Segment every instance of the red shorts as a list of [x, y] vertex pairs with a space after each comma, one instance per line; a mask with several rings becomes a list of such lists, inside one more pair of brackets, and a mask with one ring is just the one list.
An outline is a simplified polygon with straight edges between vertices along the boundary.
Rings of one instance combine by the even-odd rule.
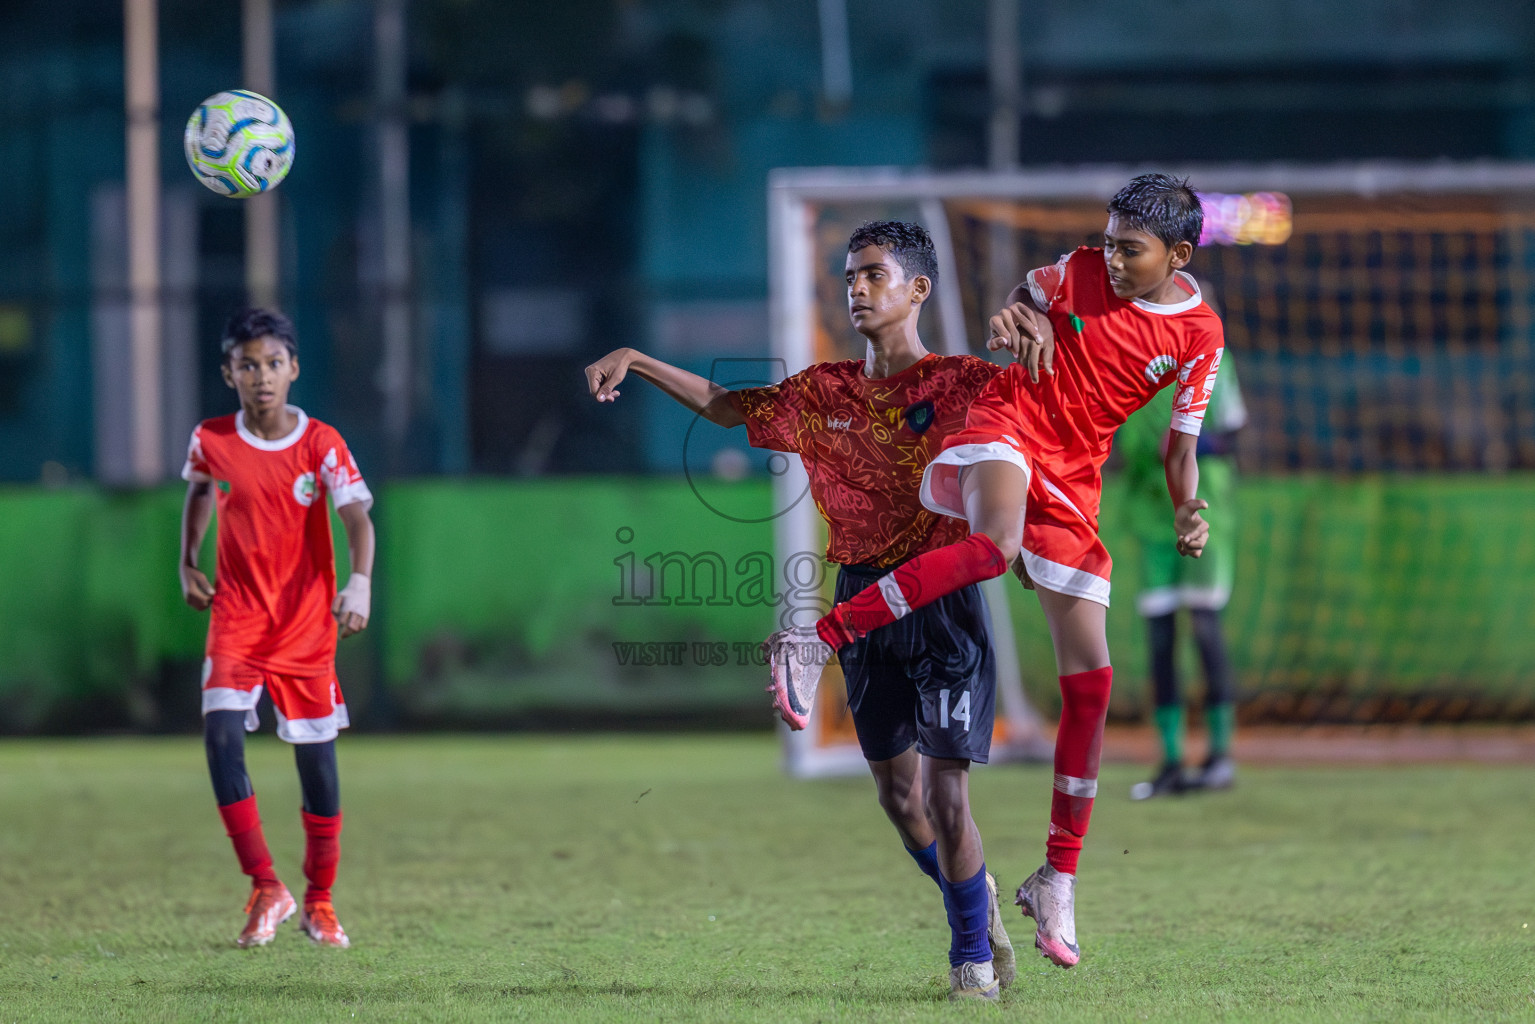
[[324, 675], [304, 677], [274, 673], [235, 658], [214, 654], [204, 660], [202, 688], [202, 712], [233, 710], [246, 712], [245, 728], [253, 733], [259, 726], [257, 704], [264, 687], [270, 693], [277, 720], [277, 735], [292, 744], [327, 742], [336, 738], [340, 729], [349, 727], [349, 717], [334, 671]]
[[1007, 400], [1004, 391], [995, 384], [988, 386], [970, 407], [965, 428], [947, 437], [944, 448], [926, 468], [920, 490], [922, 503], [933, 512], [965, 519], [960, 478], [965, 467], [987, 461], [1004, 461], [1018, 466], [1029, 480], [1021, 556], [1030, 579], [1039, 587], [1109, 605], [1112, 560], [1099, 538], [1096, 519], [1101, 497], [1101, 479], [1093, 466], [1069, 466], [1036, 457], [1025, 446], [1017, 407]]

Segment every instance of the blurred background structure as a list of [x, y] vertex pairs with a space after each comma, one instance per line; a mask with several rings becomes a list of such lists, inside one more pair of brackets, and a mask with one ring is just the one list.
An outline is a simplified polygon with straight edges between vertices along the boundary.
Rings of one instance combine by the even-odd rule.
[[[184, 727], [194, 721], [203, 620], [179, 604], [174, 571], [180, 456], [193, 423], [235, 408], [218, 375], [218, 331], [231, 308], [250, 298], [279, 302], [297, 320], [303, 369], [294, 400], [345, 433], [378, 494], [381, 553], [376, 628], [344, 647], [342, 674], [361, 725], [764, 722], [745, 649], [772, 627], [776, 596], [818, 590], [778, 565], [761, 593], [754, 556], [774, 551], [769, 462], [636, 384], [611, 408], [587, 399], [580, 370], [603, 351], [631, 344], [730, 384], [776, 379], [769, 315], [769, 175], [774, 168], [828, 166], [1022, 170], [1088, 165], [1514, 164], [1535, 159], [1535, 8], [1502, 0], [1130, 4], [1021, 0], [257, 0], [213, 5], [182, 0], [12, 0], [0, 16], [0, 152], [9, 177], [0, 199], [0, 680], [0, 731]], [[1512, 187], [1491, 199], [1434, 206], [1443, 241], [1404, 242], [1423, 209], [1329, 201], [1293, 214], [1333, 219], [1284, 249], [1209, 245], [1194, 262], [1224, 303], [1255, 417], [1241, 448], [1251, 545], [1233, 608], [1233, 647], [1251, 715], [1287, 718], [1535, 718], [1535, 653], [1528, 648], [1535, 470], [1529, 196]], [[179, 152], [183, 119], [205, 95], [244, 85], [273, 96], [298, 129], [295, 171], [277, 193], [242, 205], [197, 186]], [[949, 209], [957, 246], [974, 252], [964, 314], [975, 347], [990, 287], [1092, 234], [1090, 203], [1058, 227], [1024, 238], [1016, 217]], [[1024, 624], [1025, 683], [1048, 706], [1049, 660]], [[1121, 665], [1136, 666], [1137, 625], [1128, 606], [1112, 618]], [[124, 55], [147, 44], [158, 50], [158, 74], [135, 79]], [[1401, 678], [1408, 700], [1393, 711], [1381, 673]], [[1124, 686], [1117, 714], [1139, 714], [1137, 686]], [[147, 209], [158, 233], [129, 231]]]

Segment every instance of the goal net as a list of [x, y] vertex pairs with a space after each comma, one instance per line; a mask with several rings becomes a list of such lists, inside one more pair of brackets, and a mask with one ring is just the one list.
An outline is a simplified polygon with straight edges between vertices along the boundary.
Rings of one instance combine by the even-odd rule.
[[[1190, 268], [1221, 313], [1251, 422], [1238, 436], [1238, 580], [1226, 617], [1245, 721], [1512, 720], [1535, 716], [1535, 488], [1535, 290], [1535, 164], [1160, 167], [1188, 177], [1205, 199], [1207, 230]], [[862, 341], [848, 325], [842, 270], [847, 236], [873, 218], [917, 220], [931, 232], [939, 253], [939, 282], [921, 328], [930, 349], [985, 355], [986, 320], [1024, 273], [1101, 236], [1107, 199], [1140, 169], [1094, 167], [1033, 172], [936, 174], [856, 167], [774, 171], [769, 187], [774, 347], [791, 372], [820, 359], [862, 356]], [[1109, 636], [1118, 672], [1113, 715], [1137, 718], [1149, 705], [1140, 622], [1133, 611], [1137, 566], [1129, 540], [1120, 536], [1110, 478], [1100, 527], [1117, 562]], [[1012, 726], [1028, 734], [1035, 705], [1048, 715], [1058, 706], [1048, 637], [1031, 595], [999, 583], [991, 592], [1000, 643], [1015, 647], [1024, 694]], [[819, 524], [809, 502], [779, 520], [777, 542], [785, 552], [813, 550]], [[789, 749], [791, 770], [821, 751], [814, 736]], [[837, 680], [828, 678], [822, 717], [836, 719]], [[802, 487], [791, 472], [777, 486]]]

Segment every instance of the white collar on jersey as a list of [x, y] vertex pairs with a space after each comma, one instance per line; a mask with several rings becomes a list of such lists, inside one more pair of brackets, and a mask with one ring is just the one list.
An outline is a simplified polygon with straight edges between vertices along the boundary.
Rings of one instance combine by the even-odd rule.
[[296, 444], [304, 434], [309, 424], [309, 419], [302, 409], [292, 405], [286, 405], [285, 408], [297, 416], [298, 422], [295, 428], [286, 436], [273, 440], [265, 439], [257, 436], [246, 427], [243, 410], [237, 412], [235, 422], [238, 436], [248, 444], [259, 450], [271, 452], [282, 451]]
[[1140, 298], [1132, 300], [1135, 306], [1148, 312], [1161, 315], [1173, 315], [1193, 309], [1202, 302], [1202, 296], [1197, 281], [1186, 272], [1179, 270], [1174, 272], [1179, 280], [1192, 289], [1192, 296], [1180, 302], [1168, 304], [1153, 303]]

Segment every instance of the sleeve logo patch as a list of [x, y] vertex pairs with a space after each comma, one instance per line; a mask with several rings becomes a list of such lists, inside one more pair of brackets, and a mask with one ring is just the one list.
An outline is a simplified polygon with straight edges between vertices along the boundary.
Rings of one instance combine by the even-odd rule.
[[931, 427], [936, 417], [935, 408], [933, 402], [929, 400], [923, 400], [908, 407], [904, 412], [904, 417], [909, 428], [919, 436]]
[[301, 475], [294, 481], [292, 490], [294, 498], [301, 506], [308, 507], [312, 505], [316, 496], [316, 477], [312, 471]]
[[1171, 355], [1163, 354], [1155, 357], [1145, 367], [1144, 374], [1149, 383], [1156, 384], [1179, 366]]

